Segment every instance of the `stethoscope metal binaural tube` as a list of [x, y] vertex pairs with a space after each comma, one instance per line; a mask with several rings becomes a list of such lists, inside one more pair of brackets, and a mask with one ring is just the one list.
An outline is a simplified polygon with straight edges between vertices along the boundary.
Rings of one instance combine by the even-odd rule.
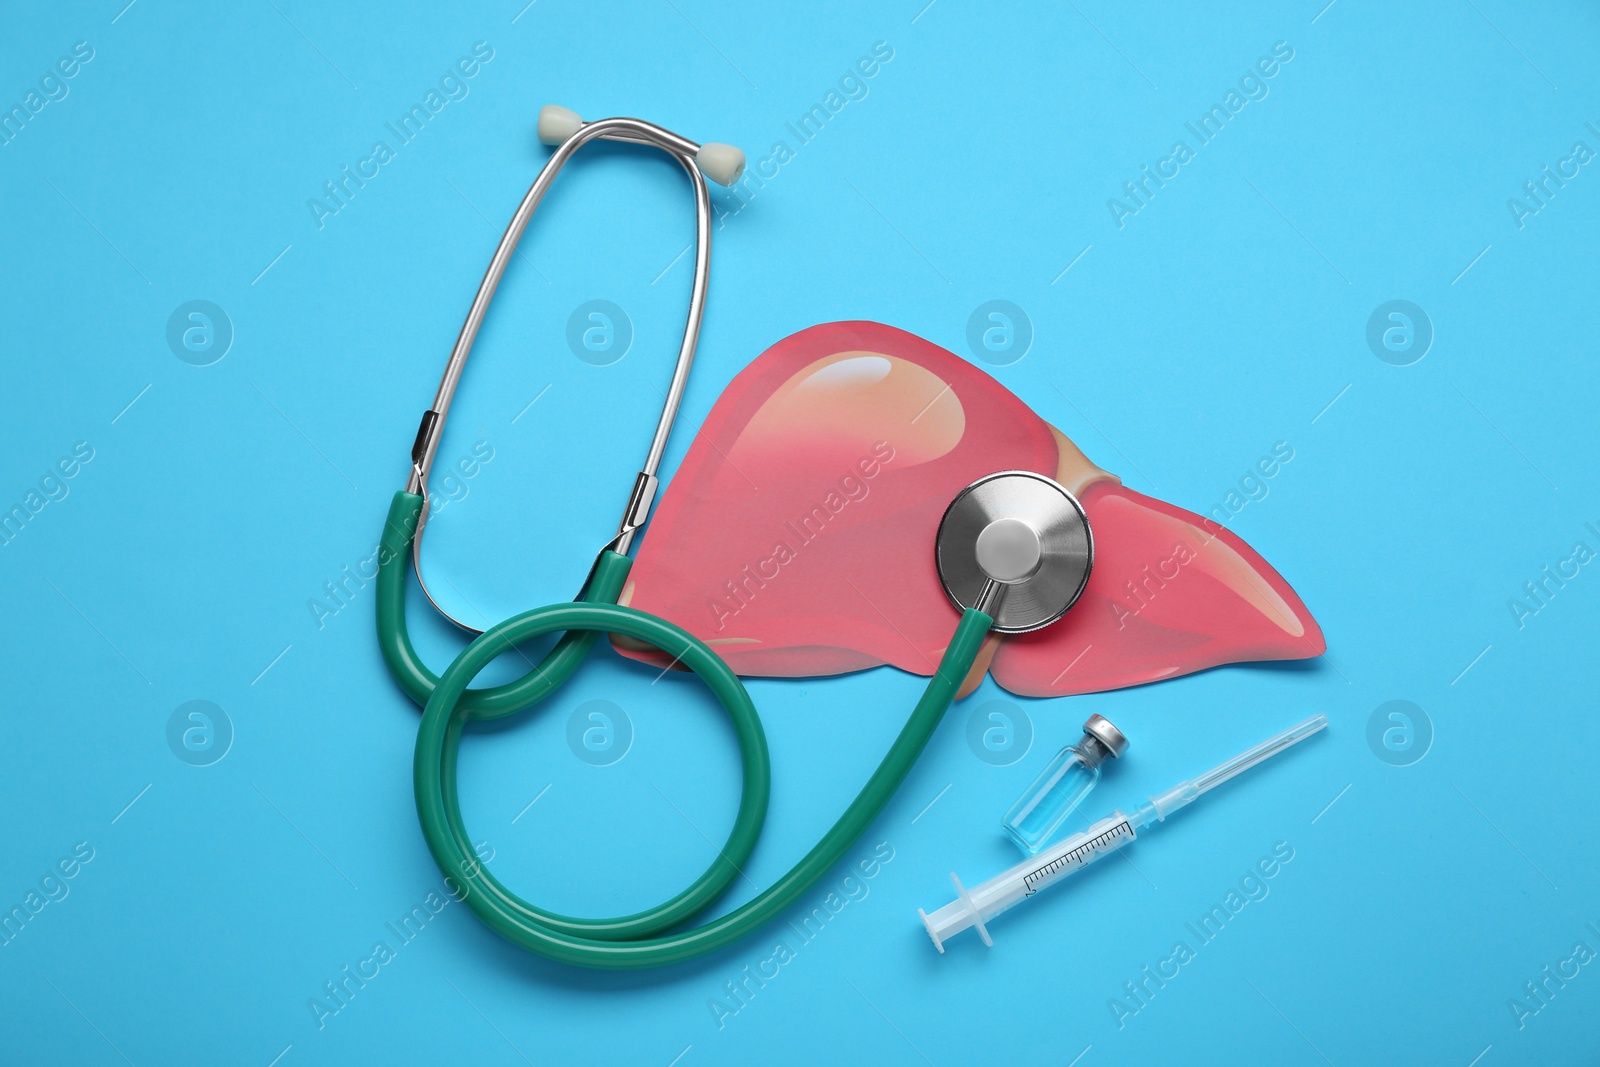
[[406, 490], [424, 498], [412, 544], [413, 569], [424, 594], [439, 613], [462, 630], [476, 635], [483, 632], [448, 613], [428, 589], [420, 562], [423, 534], [430, 508], [427, 481], [455, 391], [491, 300], [530, 219], [562, 168], [583, 145], [597, 138], [658, 147], [678, 160], [690, 178], [696, 201], [696, 246], [695, 269], [683, 338], [663, 407], [645, 462], [636, 478], [615, 537], [605, 547], [626, 555], [634, 536], [647, 517], [659, 483], [656, 474], [683, 395], [701, 327], [709, 277], [711, 206], [702, 161], [721, 184], [731, 184], [743, 169], [743, 154], [720, 144], [701, 145], [654, 124], [632, 118], [609, 118], [586, 123], [565, 108], [545, 107], [539, 119], [540, 140], [559, 145], [525, 195], [496, 248], [448, 360], [433, 405], [424, 413], [413, 448]]

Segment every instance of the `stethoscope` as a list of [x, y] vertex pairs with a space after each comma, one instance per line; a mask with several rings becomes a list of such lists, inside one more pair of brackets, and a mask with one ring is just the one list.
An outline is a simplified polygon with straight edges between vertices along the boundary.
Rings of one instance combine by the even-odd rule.
[[[882, 762], [836, 823], [792, 869], [742, 907], [695, 928], [676, 929], [719, 899], [744, 868], [758, 840], [769, 803], [771, 770], [764, 730], [741, 679], [704, 642], [669, 621], [616, 603], [633, 560], [626, 554], [646, 519], [660, 483], [656, 474], [685, 387], [702, 320], [709, 270], [711, 207], [705, 177], [731, 185], [743, 172], [744, 154], [729, 145], [695, 143], [661, 127], [628, 117], [586, 122], [567, 109], [547, 105], [538, 116], [539, 139], [557, 147], [519, 205], [490, 262], [413, 445], [407, 487], [394, 496], [381, 540], [377, 601], [377, 634], [387, 665], [407, 694], [424, 707], [412, 768], [419, 821], [429, 849], [459, 897], [491, 928], [526, 949], [565, 963], [606, 968], [657, 966], [686, 960], [731, 944], [776, 918], [831, 869], [885, 807], [938, 727], [990, 632], [1020, 634], [1058, 620], [1084, 590], [1092, 564], [1093, 542], [1084, 509], [1069, 491], [1044, 475], [1023, 471], [996, 472], [962, 489], [942, 516], [934, 545], [940, 580], [961, 616], [935, 674]], [[530, 218], [559, 172], [581, 146], [598, 138], [655, 146], [676, 158], [690, 177], [696, 200], [697, 232], [695, 273], [684, 334], [665, 405], [643, 468], [637, 476], [615, 536], [601, 549], [576, 600], [529, 610], [480, 632], [444, 612], [422, 581], [420, 546], [428, 510], [427, 482], [449, 407], [489, 303]], [[602, 632], [648, 642], [699, 676], [720, 701], [736, 733], [744, 779], [735, 823], [718, 856], [688, 888], [652, 909], [607, 919], [575, 918], [539, 908], [510, 891], [477, 857], [462, 817], [456, 783], [458, 749], [466, 722], [514, 714], [547, 697], [571, 676]], [[457, 626], [476, 636], [442, 675], [434, 675], [418, 656], [407, 632], [404, 610], [407, 555], [430, 602]], [[542, 661], [520, 679], [490, 688], [467, 688], [488, 663], [524, 641], [562, 634]]]

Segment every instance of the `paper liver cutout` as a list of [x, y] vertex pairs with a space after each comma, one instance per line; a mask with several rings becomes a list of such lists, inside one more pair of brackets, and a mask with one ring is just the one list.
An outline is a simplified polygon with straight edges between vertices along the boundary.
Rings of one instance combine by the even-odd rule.
[[[933, 548], [940, 517], [954, 496], [974, 479], [1000, 470], [1023, 469], [1050, 475], [1077, 495], [1088, 513], [1096, 547], [1092, 575], [1083, 596], [1061, 621], [1035, 633], [991, 638], [964, 689], [975, 687], [986, 668], [1001, 686], [1023, 696], [1048, 696], [1094, 692], [1160, 680], [1231, 662], [1312, 657], [1326, 649], [1320, 628], [1286, 581], [1241, 539], [1212, 521], [1126, 488], [991, 377], [951, 353], [905, 331], [872, 322], [838, 322], [815, 326], [777, 342], [740, 373], [718, 400], [668, 486], [643, 541], [621, 601], [674, 622], [708, 642], [741, 675], [802, 677], [835, 674], [888, 664], [922, 675], [932, 674], [959, 618], [937, 579]], [[665, 666], [667, 657], [617, 637], [623, 653]]]

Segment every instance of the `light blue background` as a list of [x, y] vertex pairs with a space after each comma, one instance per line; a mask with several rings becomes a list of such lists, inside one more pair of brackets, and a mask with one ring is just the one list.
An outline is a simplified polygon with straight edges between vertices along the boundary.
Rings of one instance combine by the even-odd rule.
[[[1600, 1019], [1600, 962], [1585, 966], [1520, 1028], [1508, 1002], [1582, 941], [1600, 951], [1595, 636], [1599, 579], [1586, 568], [1520, 629], [1506, 603], [1599, 524], [1593, 306], [1600, 175], [1590, 163], [1520, 229], [1505, 203], [1600, 124], [1593, 6], [1461, 0], [1230, 5], [831, 4], [807, 9], [657, 0], [612, 10], [565, 0], [342, 9], [299, 1], [111, 3], [9, 7], [0, 37], [0, 102], [9, 109], [80, 39], [96, 55], [0, 153], [5, 418], [0, 421], [0, 505], [9, 510], [80, 440], [95, 457], [1, 552], [6, 739], [0, 753], [0, 897], [9, 908], [81, 840], [96, 856], [0, 953], [4, 1063], [890, 1063], [1575, 1063], [1593, 1055]], [[321, 1029], [307, 1003], [442, 882], [416, 828], [409, 773], [417, 712], [387, 677], [373, 640], [370, 585], [319, 627], [307, 601], [371, 553], [422, 412], [499, 231], [546, 155], [531, 128], [548, 100], [595, 115], [634, 114], [765, 157], [780, 138], [797, 153], [717, 231], [709, 314], [667, 472], [728, 379], [767, 345], [811, 323], [859, 316], [906, 327], [966, 356], [967, 316], [991, 298], [1022, 306], [1036, 331], [1030, 353], [995, 375], [1132, 487], [1205, 512], [1280, 440], [1296, 455], [1231, 524], [1292, 582], [1326, 630], [1330, 653], [1308, 666], [1231, 669], [1074, 701], [1032, 702], [986, 687], [956, 709], [856, 857], [887, 841], [894, 858], [796, 959], [720, 1026], [710, 1006], [786, 929], [693, 964], [642, 974], [583, 973], [525, 955], [452, 904]], [[495, 454], [437, 520], [427, 554], [449, 604], [493, 618], [571, 595], [614, 523], [653, 426], [690, 277], [685, 183], [668, 159], [607, 148], [579, 161], [539, 214], [490, 314], [439, 454], [450, 462], [484, 440]], [[468, 822], [509, 884], [560, 910], [609, 915], [665, 899], [703, 868], [730, 824], [739, 782], [732, 738], [692, 678], [662, 678], [604, 653], [542, 711], [468, 740], [462, 770]], [[949, 870], [974, 883], [1014, 860], [997, 815], [1092, 710], [1108, 714], [1134, 741], [1088, 806], [1097, 814], [1188, 775], [1319, 709], [1332, 729], [1071, 884], [997, 921], [992, 951], [967, 934], [936, 956], [915, 915], [950, 899]], [[887, 668], [845, 678], [752, 684], [774, 751], [773, 813], [748, 875], [762, 887], [790, 866], [843, 808], [887, 746], [923, 682]], [[305, 204], [481, 40], [495, 58], [322, 229]], [[1295, 58], [1120, 231], [1105, 205], [1281, 40]], [[1108, 1005], [1281, 840], [1295, 859], [1122, 1028]], [[596, 368], [567, 349], [567, 315], [591, 298], [624, 306], [637, 334], [626, 359]], [[1421, 363], [1388, 366], [1365, 343], [1368, 314], [1396, 297], [1422, 305], [1437, 335]], [[173, 709], [196, 698], [221, 705], [236, 733], [225, 759], [202, 769], [179, 761], [165, 741]], [[168, 315], [194, 298], [224, 307], [236, 336], [221, 362], [195, 368], [167, 349]], [[609, 768], [580, 762], [564, 741], [573, 708], [612, 699], [633, 722], [632, 750]], [[1423, 707], [1436, 735], [1420, 763], [1389, 766], [1367, 744], [1368, 716], [1392, 698]], [[997, 699], [1033, 723], [1032, 751], [1005, 768], [980, 761], [965, 741], [969, 715]], [[787, 129], [881, 40], [894, 56], [809, 145]], [[461, 643], [413, 598], [412, 626], [439, 669]]]

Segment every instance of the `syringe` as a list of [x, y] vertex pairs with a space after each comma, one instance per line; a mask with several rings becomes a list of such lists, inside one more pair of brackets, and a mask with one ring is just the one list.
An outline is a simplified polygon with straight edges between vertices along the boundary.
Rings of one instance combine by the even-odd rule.
[[985, 945], [993, 945], [986, 922], [1044, 887], [1071, 874], [1136, 839], [1137, 831], [1156, 823], [1227, 780], [1324, 728], [1328, 719], [1320, 713], [1194, 778], [1180, 783], [1140, 804], [1131, 815], [1118, 811], [1010, 869], [968, 890], [953, 871], [951, 876], [958, 898], [931, 914], [918, 910], [935, 947], [943, 954], [945, 940], [965, 929], [975, 926]]

